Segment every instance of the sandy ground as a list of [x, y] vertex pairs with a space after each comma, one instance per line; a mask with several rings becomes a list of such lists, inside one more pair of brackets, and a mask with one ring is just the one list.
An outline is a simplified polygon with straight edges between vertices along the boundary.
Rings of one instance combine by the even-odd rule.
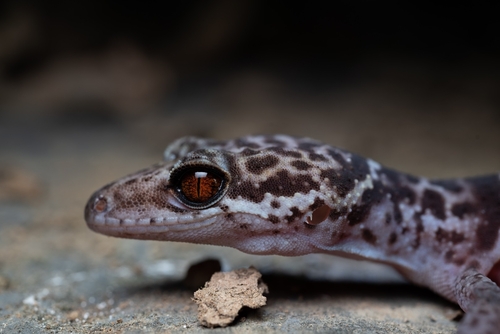
[[[320, 92], [306, 92], [285, 82], [259, 74], [251, 73], [228, 79], [210, 88], [195, 89], [161, 106], [160, 111], [124, 119], [97, 113], [80, 118], [74, 115], [70, 118], [41, 110], [17, 116], [11, 113], [0, 114], [0, 166], [5, 170], [23, 170], [20, 183], [27, 182], [18, 193], [11, 191], [0, 203], [0, 333], [110, 333], [178, 332], [235, 333], [286, 332], [345, 333], [453, 333], [458, 322], [454, 319], [459, 308], [427, 290], [407, 284], [391, 269], [371, 264], [317, 255], [294, 258], [250, 256], [231, 249], [196, 245], [114, 239], [93, 233], [85, 226], [82, 209], [91, 193], [106, 183], [161, 159], [162, 150], [167, 143], [183, 134], [227, 138], [253, 133], [285, 133], [312, 137], [359, 153], [401, 170], [432, 177], [453, 177], [500, 171], [500, 117], [491, 105], [477, 103], [478, 99], [469, 94], [434, 97], [426, 82], [406, 86], [367, 82], [361, 86], [324, 89]], [[244, 310], [233, 326], [223, 329], [205, 329], [198, 324], [192, 290], [182, 282], [190, 265], [208, 258], [219, 259], [225, 271], [254, 265], [261, 273], [270, 290], [267, 306], [257, 310]]]

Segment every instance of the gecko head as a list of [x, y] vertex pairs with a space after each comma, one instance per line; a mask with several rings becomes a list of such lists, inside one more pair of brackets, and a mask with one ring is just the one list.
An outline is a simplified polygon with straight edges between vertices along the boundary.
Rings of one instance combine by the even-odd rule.
[[220, 154], [211, 150], [196, 150], [176, 163], [169, 161], [158, 164], [120, 179], [105, 186], [92, 195], [85, 208], [85, 219], [89, 228], [97, 232], [112, 236], [139, 239], [177, 240], [184, 241], [200, 240], [200, 235], [208, 235], [206, 229], [216, 221], [217, 216], [224, 213], [224, 206], [215, 205], [223, 199], [231, 181], [231, 177], [226, 168], [226, 163]]
[[[342, 165], [316, 153], [299, 149], [297, 141], [290, 137], [282, 136], [266, 142], [266, 137], [256, 136], [222, 143], [216, 143], [193, 139], [178, 141], [166, 151], [164, 162], [123, 178], [104, 187], [92, 195], [85, 208], [85, 219], [92, 230], [107, 235], [126, 238], [191, 242], [230, 246], [249, 253], [295, 255], [303, 254], [305, 249], [298, 249], [313, 240], [312, 235], [330, 235], [331, 224], [320, 223], [328, 219], [333, 208], [344, 205], [330, 187], [322, 185], [327, 179], [342, 178], [338, 172]], [[360, 192], [369, 178], [362, 182], [352, 182], [352, 193]], [[306, 142], [307, 146], [321, 147], [316, 142]], [[352, 181], [353, 175], [347, 174], [345, 180]], [[359, 196], [350, 196], [349, 200], [355, 202]]]

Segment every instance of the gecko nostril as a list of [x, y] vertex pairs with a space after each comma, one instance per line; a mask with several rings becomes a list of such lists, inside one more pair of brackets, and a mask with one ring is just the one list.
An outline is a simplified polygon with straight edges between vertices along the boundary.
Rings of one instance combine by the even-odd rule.
[[107, 208], [107, 200], [104, 198], [99, 198], [94, 202], [94, 206], [93, 207], [95, 211], [99, 213], [104, 212]]

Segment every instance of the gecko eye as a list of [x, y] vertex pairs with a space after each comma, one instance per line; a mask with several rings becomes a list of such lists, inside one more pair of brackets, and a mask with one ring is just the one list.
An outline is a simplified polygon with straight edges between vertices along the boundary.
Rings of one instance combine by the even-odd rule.
[[170, 179], [174, 189], [176, 197], [185, 205], [190, 208], [199, 209], [204, 209], [214, 204], [221, 199], [224, 194], [225, 187], [227, 183], [227, 178], [221, 172], [210, 166], [202, 166], [198, 167], [194, 166], [189, 166], [181, 169], [173, 171]]

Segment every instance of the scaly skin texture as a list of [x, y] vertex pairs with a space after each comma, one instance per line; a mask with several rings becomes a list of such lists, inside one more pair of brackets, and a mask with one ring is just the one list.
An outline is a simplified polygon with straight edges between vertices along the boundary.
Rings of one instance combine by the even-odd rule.
[[[385, 263], [394, 267], [412, 282], [429, 288], [461, 306], [467, 314], [458, 331], [464, 333], [496, 333], [500, 325], [500, 290], [495, 282], [500, 282], [499, 270], [495, 265], [500, 258], [499, 230], [500, 226], [500, 174], [463, 179], [433, 180], [397, 172], [382, 166], [376, 162], [311, 139], [275, 135], [271, 136], [251, 136], [228, 141], [217, 141], [188, 137], [177, 140], [165, 150], [165, 161], [107, 185], [92, 195], [85, 209], [85, 218], [89, 227], [96, 232], [123, 238], [177, 241], [229, 246], [251, 254], [274, 254], [294, 256], [312, 253], [325, 253]], [[182, 180], [187, 176], [196, 181], [189, 183], [195, 194], [203, 190], [197, 181], [217, 179], [213, 196], [198, 202], [185, 196]]]

